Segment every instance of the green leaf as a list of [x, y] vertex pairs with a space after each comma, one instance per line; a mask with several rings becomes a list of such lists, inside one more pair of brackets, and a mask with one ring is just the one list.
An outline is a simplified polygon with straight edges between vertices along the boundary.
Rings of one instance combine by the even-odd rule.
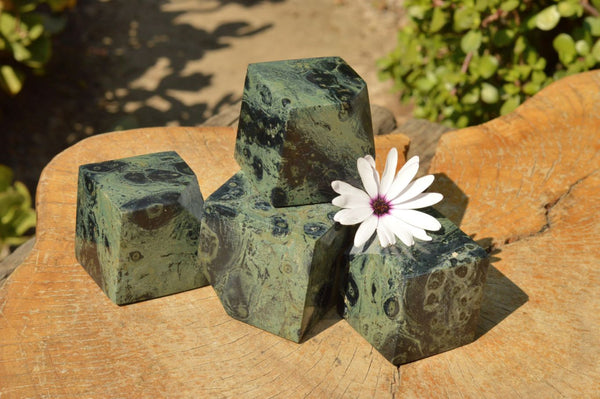
[[37, 13], [27, 13], [29, 14], [22, 15], [19, 27], [20, 27], [22, 34], [27, 34], [28, 42], [33, 41], [40, 37], [44, 31], [43, 19], [41, 15]]
[[558, 53], [560, 59], [563, 65], [567, 65], [572, 62], [575, 57], [577, 53], [574, 41], [571, 36], [565, 33], [560, 33], [562, 34], [557, 35], [553, 41], [553, 46]]
[[490, 55], [485, 55], [481, 57], [479, 65], [479, 73], [483, 79], [487, 79], [491, 77], [496, 71], [498, 69], [499, 63], [497, 58]]
[[494, 86], [488, 83], [484, 82], [481, 87], [481, 97], [482, 101], [488, 104], [493, 104], [497, 102], [499, 98], [499, 94], [498, 89]]
[[22, 62], [32, 57], [30, 50], [22, 44], [19, 42], [14, 42], [10, 44], [14, 59], [18, 61]]
[[26, 65], [27, 65], [33, 68], [41, 68], [50, 59], [51, 53], [51, 42], [49, 38], [45, 36], [42, 36], [28, 47], [31, 51], [31, 57], [25, 61]]
[[542, 30], [547, 31], [552, 30], [557, 25], [560, 20], [561, 16], [556, 5], [553, 5], [546, 8], [540, 12], [536, 16], [536, 27]]
[[520, 92], [520, 88], [514, 84], [512, 83], [508, 83], [504, 85], [503, 84], [503, 89], [506, 94], [513, 95], [517, 94]]
[[434, 86], [435, 88], [435, 82], [425, 77], [424, 78], [418, 79], [415, 83], [415, 87], [421, 91], [426, 93], [433, 89]]
[[19, 1], [18, 2], [18, 9], [21, 14], [27, 13], [33, 11], [37, 6], [39, 2], [39, 0], [21, 0]]
[[533, 69], [537, 71], [543, 71], [545, 68], [547, 64], [546, 59], [542, 57], [539, 57], [533, 66]]
[[446, 12], [440, 7], [435, 7], [433, 12], [429, 29], [429, 32], [434, 33], [439, 31], [447, 23], [448, 19]]
[[16, 181], [14, 184], [14, 188], [17, 193], [23, 198], [23, 200], [21, 204], [21, 208], [24, 209], [30, 208], [32, 204], [32, 200], [28, 189], [26, 185], [20, 181]]
[[473, 8], [467, 6], [463, 6], [455, 11], [453, 18], [453, 26], [455, 31], [459, 32], [471, 29], [477, 28], [481, 22], [479, 13]]
[[21, 236], [36, 225], [36, 216], [35, 211], [30, 209], [28, 210], [21, 210], [16, 214], [11, 223], [17, 236]]
[[575, 48], [578, 54], [584, 56], [590, 53], [590, 46], [586, 40], [578, 40], [575, 44]]
[[511, 112], [517, 108], [520, 104], [520, 100], [518, 96], [515, 96], [511, 97], [505, 101], [500, 109], [500, 113], [501, 115], [505, 115]]
[[557, 5], [557, 9], [559, 13], [562, 17], [571, 17], [575, 15], [580, 15], [583, 11], [583, 7], [577, 2], [571, 1], [565, 0], [567, 1], [562, 1]]
[[480, 95], [480, 89], [476, 87], [475, 87], [462, 96], [461, 102], [465, 104], [475, 104], [479, 101]]
[[14, 175], [13, 174], [12, 169], [7, 166], [3, 165], [0, 164], [0, 193], [4, 192], [5, 191], [11, 186], [13, 179]]
[[44, 26], [42, 24], [38, 24], [31, 27], [28, 34], [30, 40], [32, 40], [32, 41], [37, 39], [43, 34], [44, 30]]
[[18, 40], [18, 35], [16, 30], [17, 22], [14, 16], [7, 12], [2, 12], [0, 15], [0, 34], [1, 34], [10, 41]]
[[532, 68], [530, 65], [526, 64], [521, 64], [519, 65], [515, 65], [513, 68], [514, 71], [518, 73], [518, 80], [524, 80], [528, 78], [530, 73], [531, 73]]
[[595, 59], [599, 62], [600, 62], [600, 39], [596, 41], [596, 42], [592, 48], [591, 53]]
[[545, 72], [541, 71], [534, 71], [531, 76], [531, 81], [538, 84], [543, 85], [546, 80], [547, 80], [547, 76]]
[[427, 10], [428, 9], [424, 6], [418, 5], [415, 5], [408, 7], [407, 12], [410, 17], [414, 19], [418, 19], [420, 20], [424, 18]]
[[460, 45], [463, 52], [467, 54], [470, 52], [476, 52], [481, 45], [482, 41], [482, 35], [481, 31], [472, 30], [462, 37]]
[[523, 92], [528, 95], [533, 95], [537, 93], [540, 89], [540, 85], [536, 83], [532, 82], [527, 82], [523, 87]]
[[526, 41], [524, 37], [523, 36], [519, 36], [516, 41], [513, 50], [515, 55], [519, 55], [523, 53], [528, 46]]
[[509, 12], [515, 9], [519, 6], [520, 2], [517, 0], [507, 0], [509, 1], [505, 1], [500, 5], [500, 9], [503, 11], [508, 13]]
[[469, 119], [467, 115], [460, 115], [456, 121], [456, 127], [461, 128], [463, 128], [469, 125]]
[[600, 37], [600, 18], [598, 17], [586, 17], [584, 20], [584, 25], [586, 29], [590, 32], [592, 36], [596, 37]]
[[11, 95], [15, 95], [21, 91], [23, 84], [25, 78], [23, 72], [15, 70], [12, 66], [8, 65], [2, 65], [0, 68], [0, 84], [5, 91]]
[[426, 110], [422, 107], [420, 106], [416, 106], [413, 112], [413, 115], [418, 119], [426, 119], [427, 115], [427, 114]]
[[515, 31], [511, 29], [500, 29], [493, 35], [492, 40], [493, 44], [499, 47], [503, 47], [507, 46], [513, 42], [516, 35]]
[[495, 0], [476, 0], [474, 5], [476, 10], [479, 12], [485, 12], [489, 7], [490, 9], [490, 5], [491, 1], [493, 3], [497, 1]]

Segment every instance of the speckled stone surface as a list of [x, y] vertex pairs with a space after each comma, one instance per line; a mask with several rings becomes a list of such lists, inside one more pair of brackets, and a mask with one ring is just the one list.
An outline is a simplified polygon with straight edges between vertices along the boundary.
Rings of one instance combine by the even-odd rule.
[[353, 248], [350, 254], [348, 280], [346, 285], [344, 301], [344, 316], [352, 327], [357, 331], [393, 364], [398, 365], [446, 351], [473, 341], [479, 315], [481, 300], [489, 262], [486, 252], [447, 219], [433, 209], [426, 209], [443, 224], [439, 232], [428, 232], [434, 239], [430, 242], [419, 241], [410, 249], [401, 243], [383, 250], [377, 240], [372, 240], [362, 253]]
[[334, 195], [329, 183], [334, 180], [342, 180], [354, 185], [359, 185], [359, 178], [356, 166], [356, 158], [369, 154], [374, 155], [374, 145], [369, 101], [366, 83], [339, 56], [249, 64], [247, 71], [234, 157], [253, 183], [276, 207], [330, 202]]
[[194, 173], [176, 152], [163, 152], [81, 166], [79, 170], [75, 247], [77, 259], [110, 299], [117, 304], [121, 305], [171, 294], [207, 285], [204, 274], [197, 269], [197, 250], [200, 225], [203, 209], [203, 199]]
[[200, 238], [199, 256], [200, 266], [207, 270], [209, 279], [228, 314], [236, 319], [296, 342], [300, 341], [304, 333], [331, 307], [340, 289], [336, 284], [339, 280], [342, 257], [340, 252], [347, 247], [350, 239], [349, 229], [333, 222], [335, 207], [330, 204], [321, 204], [281, 208], [273, 208], [265, 197], [256, 192], [244, 172], [238, 172], [206, 200]]

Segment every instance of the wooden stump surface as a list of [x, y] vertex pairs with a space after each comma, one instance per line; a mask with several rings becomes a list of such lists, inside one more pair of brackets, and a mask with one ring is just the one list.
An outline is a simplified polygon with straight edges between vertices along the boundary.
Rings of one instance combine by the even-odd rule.
[[[74, 235], [77, 167], [81, 164], [157, 151], [176, 150], [196, 172], [205, 198], [238, 169], [233, 159], [234, 131], [230, 128], [154, 128], [107, 134], [87, 139], [57, 156], [43, 172], [37, 195], [38, 225], [34, 249], [0, 289], [0, 397], [95, 397], [136, 398], [175, 397], [256, 398], [279, 397], [349, 398], [436, 397], [592, 397], [600, 392], [599, 244], [600, 188], [600, 72], [591, 72], [560, 80], [509, 115], [477, 127], [448, 132], [441, 137], [430, 170], [441, 174], [435, 187], [447, 197], [439, 208], [490, 251], [492, 260], [485, 291], [477, 340], [469, 345], [396, 368], [389, 363], [333, 312], [299, 345], [231, 319], [223, 310], [211, 286], [123, 307], [112, 305], [74, 258]], [[405, 148], [408, 139], [400, 134], [376, 137], [380, 166], [390, 146]]]

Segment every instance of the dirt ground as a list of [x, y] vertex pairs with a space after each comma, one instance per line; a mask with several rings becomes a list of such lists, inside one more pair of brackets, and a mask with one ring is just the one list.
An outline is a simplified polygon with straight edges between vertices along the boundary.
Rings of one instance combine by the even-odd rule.
[[94, 134], [129, 128], [171, 125], [197, 125], [241, 98], [246, 67], [248, 63], [283, 59], [337, 55], [345, 59], [367, 82], [372, 103], [385, 106], [401, 118], [407, 111], [390, 91], [392, 82], [379, 82], [375, 61], [394, 48], [396, 32], [401, 20], [401, 0], [273, 0], [255, 1], [231, 0], [79, 0], [75, 9], [70, 12], [67, 28], [56, 40], [53, 59], [45, 76], [29, 78], [22, 93], [9, 101], [3, 100], [0, 124], [0, 162], [14, 168], [17, 178], [34, 190], [42, 168], [59, 152], [78, 141]]

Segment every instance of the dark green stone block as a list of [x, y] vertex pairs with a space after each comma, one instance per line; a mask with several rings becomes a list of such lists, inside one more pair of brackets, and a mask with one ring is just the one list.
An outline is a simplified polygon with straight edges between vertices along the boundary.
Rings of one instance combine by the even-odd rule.
[[329, 202], [335, 196], [329, 184], [334, 180], [342, 180], [360, 187], [356, 163], [357, 158], [369, 154], [374, 155], [374, 143], [367, 85], [340, 57], [328, 57], [249, 64], [247, 71], [234, 157], [256, 187], [275, 207]]
[[76, 257], [85, 269], [113, 302], [121, 305], [175, 293], [206, 285], [205, 275], [197, 269], [197, 249], [203, 206], [203, 199], [194, 173], [176, 152], [163, 152], [122, 159], [83, 165], [79, 169], [76, 227]]
[[330, 204], [321, 204], [281, 208], [273, 208], [265, 197], [256, 192], [243, 171], [235, 175], [206, 200], [200, 236], [199, 259], [201, 268], [207, 270], [209, 279], [227, 313], [234, 318], [295, 342], [299, 342], [305, 332], [331, 308], [340, 288], [336, 284], [339, 280], [341, 253], [348, 245], [350, 238], [349, 229], [333, 222], [335, 207]]
[[406, 247], [401, 243], [383, 250], [376, 239], [368, 243], [364, 253], [352, 248], [349, 260], [349, 270], [344, 299], [344, 316], [352, 327], [357, 331], [393, 364], [398, 365], [426, 357], [469, 343], [474, 339], [479, 315], [481, 300], [489, 262], [486, 252], [447, 219], [433, 209], [427, 209], [443, 224], [439, 232], [428, 232], [434, 240], [428, 242], [419, 241], [412, 247]]

